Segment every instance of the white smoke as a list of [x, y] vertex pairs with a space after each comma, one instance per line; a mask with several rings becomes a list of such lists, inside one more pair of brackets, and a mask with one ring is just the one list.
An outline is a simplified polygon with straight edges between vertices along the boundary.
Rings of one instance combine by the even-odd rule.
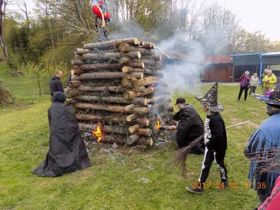
[[[200, 77], [203, 70], [203, 64], [205, 60], [205, 52], [203, 46], [198, 42], [188, 39], [185, 34], [180, 34], [162, 42], [158, 45], [159, 53], [164, 52], [164, 63], [168, 62], [163, 68], [163, 75], [160, 81], [162, 83], [168, 88], [168, 92], [173, 95], [179, 92], [187, 92], [195, 94], [199, 92], [200, 81]], [[162, 89], [160, 83], [156, 89], [156, 95], [162, 95]]]
[[113, 39], [118, 39], [131, 37], [135, 37], [143, 39], [146, 39], [147, 37], [144, 31], [144, 30], [139, 24], [134, 21], [125, 21], [123, 22], [118, 22], [114, 23], [114, 27], [118, 30], [116, 30], [110, 34], [110, 37]]

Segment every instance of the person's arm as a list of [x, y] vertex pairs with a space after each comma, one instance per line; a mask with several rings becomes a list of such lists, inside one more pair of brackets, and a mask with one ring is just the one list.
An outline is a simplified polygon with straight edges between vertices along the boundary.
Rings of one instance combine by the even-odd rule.
[[239, 79], [240, 82], [244, 77], [246, 75], [243, 74]]
[[102, 27], [104, 28], [106, 26], [104, 14], [102, 10], [98, 4], [95, 5], [98, 7], [98, 8], [101, 14], [102, 18]]
[[277, 83], [277, 78], [273, 73], [270, 83], [274, 85], [275, 84]]

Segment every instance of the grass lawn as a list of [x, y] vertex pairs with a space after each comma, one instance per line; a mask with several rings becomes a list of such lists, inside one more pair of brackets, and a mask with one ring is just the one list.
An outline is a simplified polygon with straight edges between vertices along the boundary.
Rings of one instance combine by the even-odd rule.
[[[175, 145], [172, 143], [163, 148], [156, 148], [144, 151], [120, 148], [109, 154], [99, 146], [95, 146], [91, 154], [92, 167], [82, 171], [56, 178], [41, 178], [31, 174], [31, 170], [44, 160], [48, 147], [48, 133], [47, 110], [50, 105], [49, 95], [45, 95], [39, 98], [36, 91], [36, 83], [29, 78], [12, 78], [7, 75], [5, 68], [0, 67], [0, 78], [16, 97], [19, 101], [17, 105], [11, 105], [7, 108], [0, 109], [0, 203], [0, 209], [25, 209], [29, 210], [52, 209], [66, 210], [71, 209], [98, 209], [102, 210], [121, 209], [185, 209], [202, 210], [206, 209], [217, 210], [251, 210], [258, 205], [257, 193], [249, 188], [247, 177], [249, 163], [243, 154], [243, 149], [251, 133], [266, 117], [264, 104], [251, 97], [245, 102], [237, 102], [238, 85], [221, 84], [219, 90], [219, 99], [226, 109], [222, 114], [227, 126], [249, 120], [250, 122], [244, 126], [228, 129], [228, 149], [226, 159], [230, 184], [230, 189], [223, 191], [215, 190], [215, 185], [219, 180], [219, 175], [217, 167], [212, 167], [208, 181], [208, 188], [203, 195], [193, 195], [185, 192], [185, 186], [195, 183], [199, 175], [202, 156], [191, 156], [188, 160], [188, 173], [187, 178], [181, 177], [179, 169], [170, 166], [169, 162], [174, 156]], [[203, 119], [205, 115], [201, 110], [200, 105], [193, 97], [186, 94], [187, 100], [197, 108]], [[208, 88], [208, 84], [203, 89]]]

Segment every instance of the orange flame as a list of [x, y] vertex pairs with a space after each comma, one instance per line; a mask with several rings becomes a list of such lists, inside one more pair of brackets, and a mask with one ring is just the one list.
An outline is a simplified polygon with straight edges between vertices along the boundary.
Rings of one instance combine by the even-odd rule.
[[158, 117], [155, 127], [158, 131], [161, 127], [161, 122], [159, 118]]
[[101, 142], [103, 138], [103, 135], [101, 123], [99, 122], [96, 127], [92, 132], [92, 135], [96, 138], [98, 142]]

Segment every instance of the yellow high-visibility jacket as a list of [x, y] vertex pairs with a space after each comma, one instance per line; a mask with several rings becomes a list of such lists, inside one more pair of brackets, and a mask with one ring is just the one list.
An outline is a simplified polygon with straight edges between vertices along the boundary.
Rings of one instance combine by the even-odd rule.
[[275, 87], [276, 82], [277, 84], [277, 76], [276, 78], [275, 74], [273, 74], [270, 76], [266, 75], [263, 79], [263, 85], [265, 89], [274, 89]]

